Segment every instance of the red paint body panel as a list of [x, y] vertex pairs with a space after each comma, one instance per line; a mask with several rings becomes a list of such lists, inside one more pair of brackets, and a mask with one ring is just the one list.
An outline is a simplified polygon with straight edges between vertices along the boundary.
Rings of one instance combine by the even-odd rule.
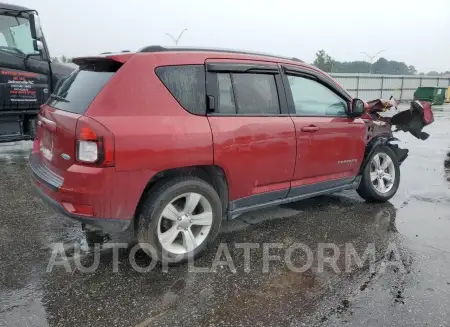
[[[66, 203], [91, 206], [93, 210], [93, 216], [103, 218], [131, 219], [132, 215], [127, 217], [123, 216], [117, 217], [113, 216], [111, 210], [111, 200], [110, 191], [117, 186], [115, 178], [114, 168], [100, 168], [88, 167], [76, 165], [72, 165], [64, 174], [64, 182], [57, 192], [52, 191], [35, 179], [34, 182], [40, 189], [52, 199], [60, 203]], [[39, 142], [37, 139], [35, 142]]]
[[[291, 186], [297, 186], [357, 175], [364, 154], [365, 124], [360, 119], [338, 118], [281, 116], [277, 117], [211, 116], [196, 116], [184, 110], [155, 74], [155, 67], [168, 65], [203, 64], [208, 60], [217, 61], [233, 59], [237, 62], [249, 61], [302, 66], [328, 76], [314, 67], [295, 61], [252, 55], [217, 52], [161, 52], [151, 53], [124, 54], [105, 56], [123, 64], [92, 102], [84, 115], [97, 121], [114, 135], [114, 167], [92, 167], [76, 163], [76, 123], [81, 116], [43, 106], [40, 114], [48, 124], [43, 123], [33, 146], [33, 153], [41, 153], [42, 163], [65, 180], [58, 191], [51, 191], [35, 179], [36, 185], [57, 202], [80, 206], [88, 211], [92, 208], [93, 216], [99, 218], [132, 219], [145, 187], [156, 173], [169, 169], [193, 166], [216, 165], [224, 170], [228, 184], [230, 201], [271, 191], [289, 190]], [[52, 159], [44, 159], [40, 146], [50, 146], [53, 138]], [[301, 127], [313, 125], [319, 128], [315, 133], [302, 132]], [[354, 163], [340, 165], [338, 161], [356, 159]], [[69, 160], [61, 158], [62, 154], [70, 155]]]
[[[41, 141], [38, 145], [43, 151], [50, 150], [52, 151], [51, 159], [43, 155], [41, 159], [43, 163], [60, 176], [64, 177], [66, 170], [74, 163], [75, 155], [75, 135], [77, 120], [81, 117], [80, 115], [55, 109], [44, 104], [41, 108], [40, 114], [38, 116], [38, 125], [39, 123], [37, 138]], [[65, 160], [60, 156], [64, 153], [70, 155], [70, 160]]]
[[230, 117], [210, 116], [208, 118], [211, 125], [214, 143], [214, 164], [223, 168], [227, 177], [229, 192], [230, 201], [266, 191], [289, 189], [295, 165], [295, 130], [290, 117]]
[[[295, 171], [293, 179], [293, 184], [298, 185], [309, 184], [334, 179], [338, 176], [348, 177], [357, 175], [364, 156], [366, 126], [362, 120], [344, 117], [340, 118], [334, 117], [292, 117], [296, 129], [297, 149], [297, 154]], [[316, 127], [318, 131], [312, 132], [306, 132], [302, 131], [302, 127]]]
[[[149, 60], [148, 55], [139, 54], [133, 57], [115, 74], [89, 107], [85, 115], [93, 118], [109, 129], [115, 136], [116, 167], [117, 171], [142, 170], [150, 169], [156, 171], [173, 168], [196, 165], [211, 165], [213, 161], [212, 141], [211, 130], [206, 117], [193, 115], [182, 108], [155, 74], [155, 68], [162, 65], [169, 65], [173, 63], [164, 56], [156, 55], [154, 60]], [[117, 93], [118, 88], [123, 91]], [[192, 62], [185, 59], [186, 63]]]

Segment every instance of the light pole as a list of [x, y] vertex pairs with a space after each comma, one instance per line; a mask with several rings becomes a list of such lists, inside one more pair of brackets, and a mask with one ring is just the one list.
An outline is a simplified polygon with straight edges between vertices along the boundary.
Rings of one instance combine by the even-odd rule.
[[370, 70], [369, 72], [371, 75], [372, 71], [372, 67], [373, 59], [375, 58], [381, 53], [387, 50], [382, 50], [378, 52], [372, 56], [368, 54], [365, 52], [360, 52], [363, 54], [367, 56], [370, 60]]
[[166, 33], [166, 35], [170, 37], [175, 44], [175, 46], [177, 46], [179, 41], [181, 38], [184, 32], [188, 30], [186, 29], [185, 29], [182, 31], [181, 32], [177, 38], [174, 38], [170, 33]]

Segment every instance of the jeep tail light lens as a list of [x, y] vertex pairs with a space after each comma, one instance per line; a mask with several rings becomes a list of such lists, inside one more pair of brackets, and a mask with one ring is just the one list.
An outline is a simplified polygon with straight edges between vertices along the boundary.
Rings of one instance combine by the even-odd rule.
[[81, 126], [80, 135], [80, 139], [85, 140], [90, 140], [94, 141], [97, 140], [97, 136], [94, 131], [90, 128], [86, 126], [82, 127]]
[[78, 163], [88, 165], [102, 167], [111, 167], [115, 165], [114, 142], [114, 135], [105, 127], [94, 119], [83, 116], [77, 121], [76, 132], [76, 159]]
[[83, 162], [91, 163], [95, 163], [99, 158], [98, 154], [99, 152], [97, 143], [92, 141], [78, 141], [77, 156], [77, 160]]

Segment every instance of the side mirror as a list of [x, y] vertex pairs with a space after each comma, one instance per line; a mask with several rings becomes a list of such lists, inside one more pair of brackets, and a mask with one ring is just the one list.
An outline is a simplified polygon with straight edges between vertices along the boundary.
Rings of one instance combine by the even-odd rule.
[[364, 115], [365, 107], [365, 102], [359, 99], [356, 98], [352, 100], [351, 107], [350, 115], [354, 117], [360, 117], [363, 113]]
[[31, 31], [31, 35], [34, 40], [41, 40], [43, 36], [39, 17], [37, 14], [38, 13], [32, 13], [30, 16]]
[[41, 52], [44, 48], [43, 42], [38, 40], [33, 40], [33, 47], [35, 51]]

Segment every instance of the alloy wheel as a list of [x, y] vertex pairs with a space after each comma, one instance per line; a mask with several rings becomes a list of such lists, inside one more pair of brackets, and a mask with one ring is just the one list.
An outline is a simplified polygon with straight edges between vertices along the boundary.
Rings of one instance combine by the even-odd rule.
[[384, 194], [389, 192], [393, 188], [395, 180], [395, 168], [394, 163], [389, 155], [385, 153], [377, 153], [373, 158], [371, 162], [370, 169], [370, 179], [373, 185], [378, 192]]
[[203, 196], [197, 193], [190, 192], [180, 195], [173, 199], [164, 209], [159, 218], [157, 234], [160, 242], [162, 246], [166, 251], [177, 254], [183, 254], [191, 252], [197, 248], [207, 237], [211, 229], [213, 221], [213, 216], [212, 207], [209, 201]]

